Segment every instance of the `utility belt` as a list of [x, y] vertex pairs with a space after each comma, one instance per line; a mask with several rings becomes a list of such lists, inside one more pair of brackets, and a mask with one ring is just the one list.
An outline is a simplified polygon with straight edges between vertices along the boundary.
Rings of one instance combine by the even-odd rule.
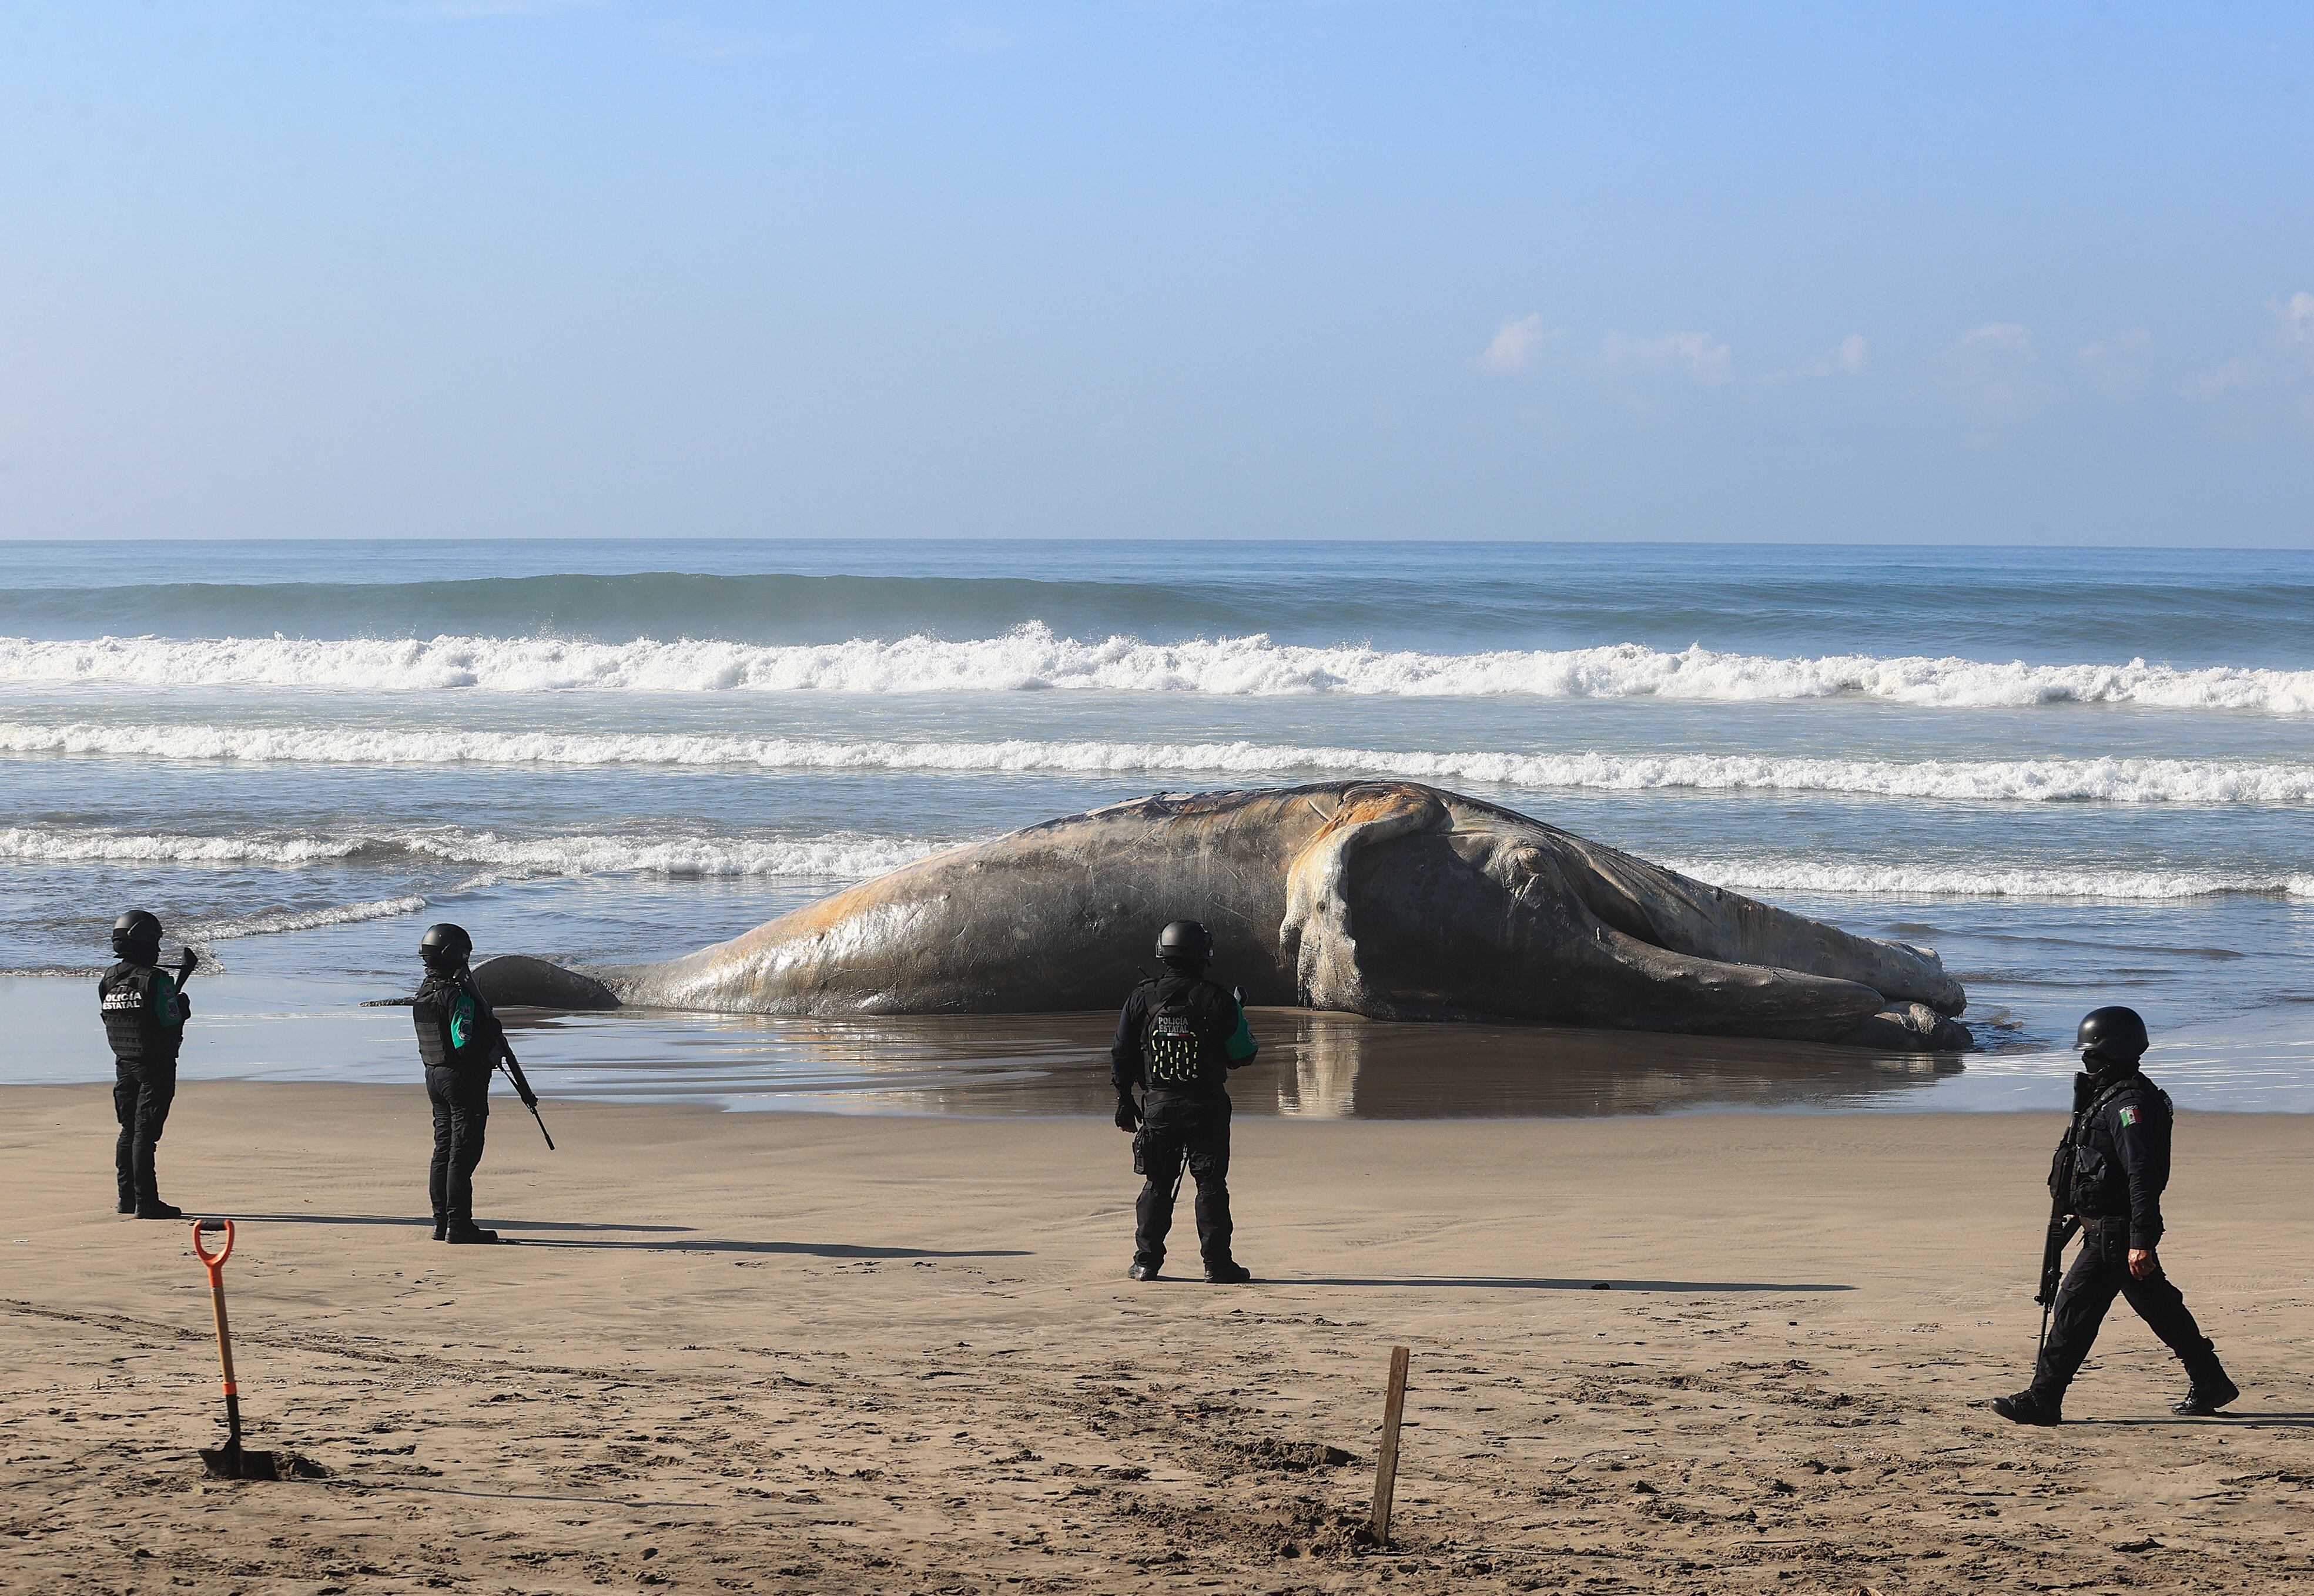
[[489, 1079], [494, 1071], [494, 1063], [486, 1062], [467, 1062], [454, 1058], [437, 1063], [428, 1063], [423, 1066], [428, 1075], [437, 1071], [446, 1071], [464, 1079]]

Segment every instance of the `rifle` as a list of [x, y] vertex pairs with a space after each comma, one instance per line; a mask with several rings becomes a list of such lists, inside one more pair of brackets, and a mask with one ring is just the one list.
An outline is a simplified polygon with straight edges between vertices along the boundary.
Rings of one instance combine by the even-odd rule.
[[[2062, 1281], [2063, 1248], [2080, 1227], [2079, 1220], [2069, 1213], [2053, 1211], [2045, 1231], [2039, 1285], [2035, 1300], [2044, 1309], [2041, 1324], [2039, 1347], [2045, 1349], [2052, 1309]], [[2063, 1197], [2056, 1198], [2054, 1207], [2062, 1208]]]
[[2039, 1346], [2045, 1349], [2051, 1312], [2062, 1282], [2063, 1248], [2080, 1227], [2080, 1220], [2071, 1212], [2076, 1143], [2084, 1119], [2077, 1115], [2053, 1156], [2049, 1183], [2052, 1195], [2052, 1212], [2045, 1230], [2038, 1288], [2034, 1301], [2043, 1308]]
[[551, 1151], [556, 1149], [540, 1112], [538, 1098], [527, 1081], [518, 1060], [501, 1036], [500, 1054], [498, 1067], [508, 1075], [524, 1105], [531, 1111]]
[[[189, 1001], [183, 999], [184, 985], [199, 965], [199, 955], [188, 944], [183, 949], [181, 966], [173, 972], [179, 1000], [184, 1005], [180, 1013], [185, 1018], [190, 1018]], [[160, 967], [166, 970], [165, 966]]]

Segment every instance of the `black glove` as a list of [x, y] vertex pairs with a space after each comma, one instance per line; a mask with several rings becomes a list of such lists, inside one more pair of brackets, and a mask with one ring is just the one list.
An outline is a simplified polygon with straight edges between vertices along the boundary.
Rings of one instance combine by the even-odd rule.
[[180, 992], [176, 999], [179, 1013], [179, 1023], [181, 1024], [190, 1017], [192, 1010], [188, 995]]
[[1119, 1094], [1114, 1121], [1120, 1132], [1132, 1133], [1137, 1130], [1141, 1122], [1140, 1112], [1133, 1098], [1128, 1094]]

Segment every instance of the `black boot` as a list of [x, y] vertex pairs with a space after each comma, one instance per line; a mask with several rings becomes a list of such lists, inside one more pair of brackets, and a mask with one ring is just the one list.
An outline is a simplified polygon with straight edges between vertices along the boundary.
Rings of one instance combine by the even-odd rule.
[[2013, 1395], [1996, 1398], [1991, 1403], [1992, 1409], [2000, 1416], [2019, 1424], [2043, 1426], [2055, 1426], [2062, 1423], [2061, 1401], [2044, 1398], [2029, 1389]]
[[1161, 1260], [1149, 1260], [1137, 1256], [1128, 1269], [1128, 1279], [1143, 1282], [1154, 1281], [1160, 1278]]
[[2184, 1416], [2212, 1416], [2240, 1395], [2238, 1386], [2221, 1370], [2195, 1380], [2186, 1398], [2173, 1406], [2173, 1413]]
[[134, 1211], [139, 1220], [175, 1220], [182, 1217], [182, 1210], [155, 1197], [146, 1200], [139, 1200]]
[[454, 1222], [448, 1226], [445, 1239], [451, 1245], [498, 1244], [500, 1239], [497, 1232], [478, 1227], [469, 1222]]
[[1205, 1277], [1207, 1283], [1223, 1284], [1242, 1284], [1252, 1281], [1251, 1273], [1242, 1265], [1231, 1260], [1207, 1265]]
[[137, 1203], [134, 1190], [124, 1186], [118, 1194], [117, 1212], [123, 1215], [133, 1215], [137, 1211]]
[[438, 1242], [446, 1240], [449, 1231], [449, 1222], [446, 1216], [437, 1214], [433, 1221], [432, 1239]]

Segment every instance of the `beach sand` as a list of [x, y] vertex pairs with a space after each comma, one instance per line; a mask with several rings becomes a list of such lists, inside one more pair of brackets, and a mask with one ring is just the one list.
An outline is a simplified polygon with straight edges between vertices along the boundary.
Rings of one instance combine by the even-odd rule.
[[[453, 1249], [431, 1243], [422, 1212], [428, 1120], [420, 1088], [189, 1083], [161, 1149], [164, 1191], [189, 1207], [242, 1219], [228, 1283], [252, 1445], [296, 1449], [329, 1477], [273, 1485], [208, 1483], [193, 1453], [222, 1429], [206, 1286], [184, 1228], [111, 1215], [110, 1094], [84, 1086], [0, 1089], [5, 1284], [0, 1287], [0, 1586], [13, 1591], [1325, 1591], [1365, 1588], [1607, 1592], [2314, 1589], [2314, 1184], [2301, 1118], [2183, 1116], [2166, 1257], [2246, 1392], [2233, 1421], [2173, 1421], [2182, 1373], [2136, 1318], [2119, 1308], [2058, 1432], [2014, 1430], [1978, 1405], [2021, 1383], [2031, 1354], [2050, 1115], [1736, 1115], [1596, 1120], [1324, 1124], [1241, 1119], [1234, 1169], [1241, 1257], [1264, 1283], [1232, 1290], [1197, 1282], [1186, 1198], [1169, 1283], [1126, 1282], [1132, 1178], [1125, 1138], [1101, 1121], [863, 1118], [549, 1103], [558, 1152], [501, 1097], [477, 1210], [523, 1246]], [[1413, 1349], [1394, 1551], [1359, 1549], [1391, 1345]]]

